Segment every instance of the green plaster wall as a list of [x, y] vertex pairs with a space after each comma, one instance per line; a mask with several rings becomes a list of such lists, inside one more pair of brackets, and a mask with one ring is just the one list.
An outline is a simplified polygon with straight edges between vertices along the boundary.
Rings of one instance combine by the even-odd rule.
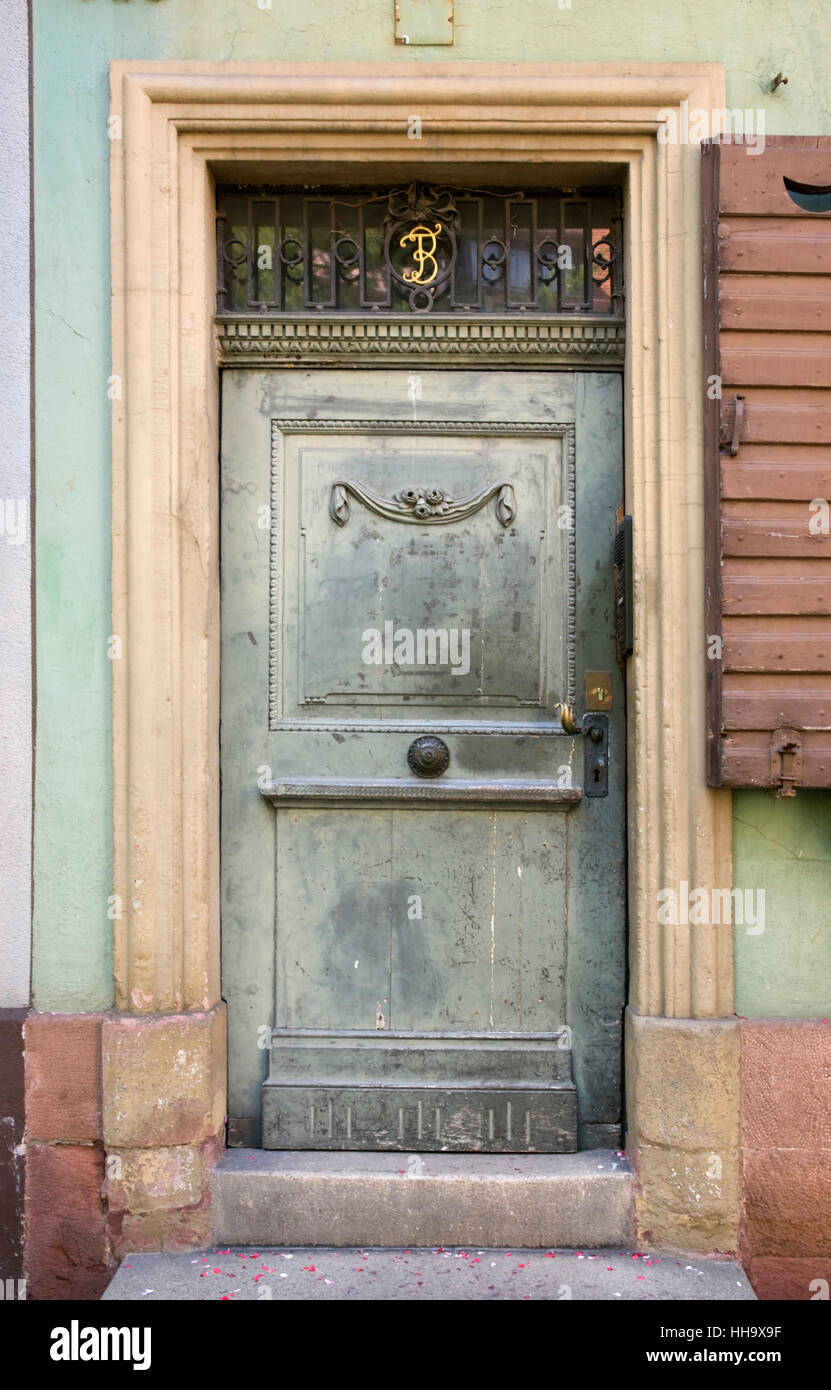
[[795, 799], [777, 799], [774, 793], [745, 791], [733, 794], [734, 885], [744, 890], [764, 890], [764, 930], [760, 935], [739, 925], [735, 927], [736, 1012], [743, 1017], [772, 1016], [802, 1018], [831, 1016], [831, 799], [826, 792], [799, 792]]
[[[110, 530], [108, 243], [108, 62], [116, 57], [258, 60], [388, 60], [406, 69], [424, 60], [563, 61], [722, 61], [727, 67], [728, 103], [765, 108], [767, 133], [831, 134], [831, 34], [825, 0], [804, 0], [784, 7], [779, 0], [712, 0], [656, 6], [652, 0], [575, 0], [563, 10], [552, 0], [456, 0], [456, 39], [452, 48], [395, 47], [392, 37], [393, 0], [316, 0], [312, 6], [273, 0], [271, 9], [243, 0], [33, 0], [36, 255], [37, 719], [33, 973], [36, 1008], [58, 1011], [102, 1009], [111, 1004], [111, 925], [107, 916], [112, 860], [110, 671], [108, 662]], [[765, 84], [781, 69], [790, 80], [774, 97], [764, 95]], [[800, 800], [795, 811], [773, 807], [774, 826], [804, 814]], [[744, 840], [737, 834], [737, 872], [746, 876]], [[745, 978], [744, 945], [739, 946], [740, 977]], [[804, 999], [786, 1011], [805, 1012]]]

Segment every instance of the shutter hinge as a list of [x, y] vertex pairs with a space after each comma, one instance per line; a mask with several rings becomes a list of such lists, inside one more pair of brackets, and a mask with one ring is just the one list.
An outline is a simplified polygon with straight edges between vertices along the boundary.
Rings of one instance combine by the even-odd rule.
[[776, 787], [776, 796], [781, 797], [795, 797], [797, 786], [802, 785], [803, 767], [803, 756], [801, 735], [796, 729], [788, 727], [780, 727], [771, 734], [770, 745], [770, 773], [771, 781]]

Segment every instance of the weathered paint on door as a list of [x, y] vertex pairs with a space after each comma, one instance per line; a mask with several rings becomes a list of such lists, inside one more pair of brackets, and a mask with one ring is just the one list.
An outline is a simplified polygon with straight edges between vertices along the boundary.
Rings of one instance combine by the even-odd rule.
[[[620, 1050], [624, 954], [624, 697], [614, 655], [613, 554], [615, 511], [621, 499], [621, 381], [612, 373], [337, 371], [226, 371], [222, 388], [222, 834], [224, 991], [229, 1010], [231, 1142], [282, 1148], [561, 1151], [618, 1143], [620, 1136]], [[585, 740], [560, 731], [556, 702], [583, 704], [586, 671], [612, 673], [608, 796], [583, 796]], [[450, 757], [440, 776], [420, 776], [417, 739], [440, 738]]]

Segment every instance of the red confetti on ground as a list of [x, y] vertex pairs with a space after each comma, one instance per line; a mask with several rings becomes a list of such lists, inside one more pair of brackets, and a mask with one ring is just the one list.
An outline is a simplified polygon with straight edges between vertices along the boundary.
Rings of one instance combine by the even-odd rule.
[[212, 1270], [213, 1273], [220, 1273], [221, 1271], [222, 1270], [218, 1267], [214, 1267]]
[[545, 1257], [546, 1258], [556, 1258], [556, 1254], [553, 1252], [546, 1252]]

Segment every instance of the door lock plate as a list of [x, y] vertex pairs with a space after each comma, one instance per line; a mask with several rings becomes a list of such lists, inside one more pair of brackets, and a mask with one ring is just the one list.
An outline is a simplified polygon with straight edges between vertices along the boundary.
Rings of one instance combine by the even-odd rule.
[[585, 736], [585, 759], [583, 795], [587, 798], [604, 797], [608, 795], [609, 723], [608, 715], [601, 713], [586, 713], [583, 720], [583, 729]]
[[613, 705], [612, 686], [612, 677], [610, 672], [588, 671], [585, 676], [585, 706], [587, 711], [606, 711], [611, 710]]

